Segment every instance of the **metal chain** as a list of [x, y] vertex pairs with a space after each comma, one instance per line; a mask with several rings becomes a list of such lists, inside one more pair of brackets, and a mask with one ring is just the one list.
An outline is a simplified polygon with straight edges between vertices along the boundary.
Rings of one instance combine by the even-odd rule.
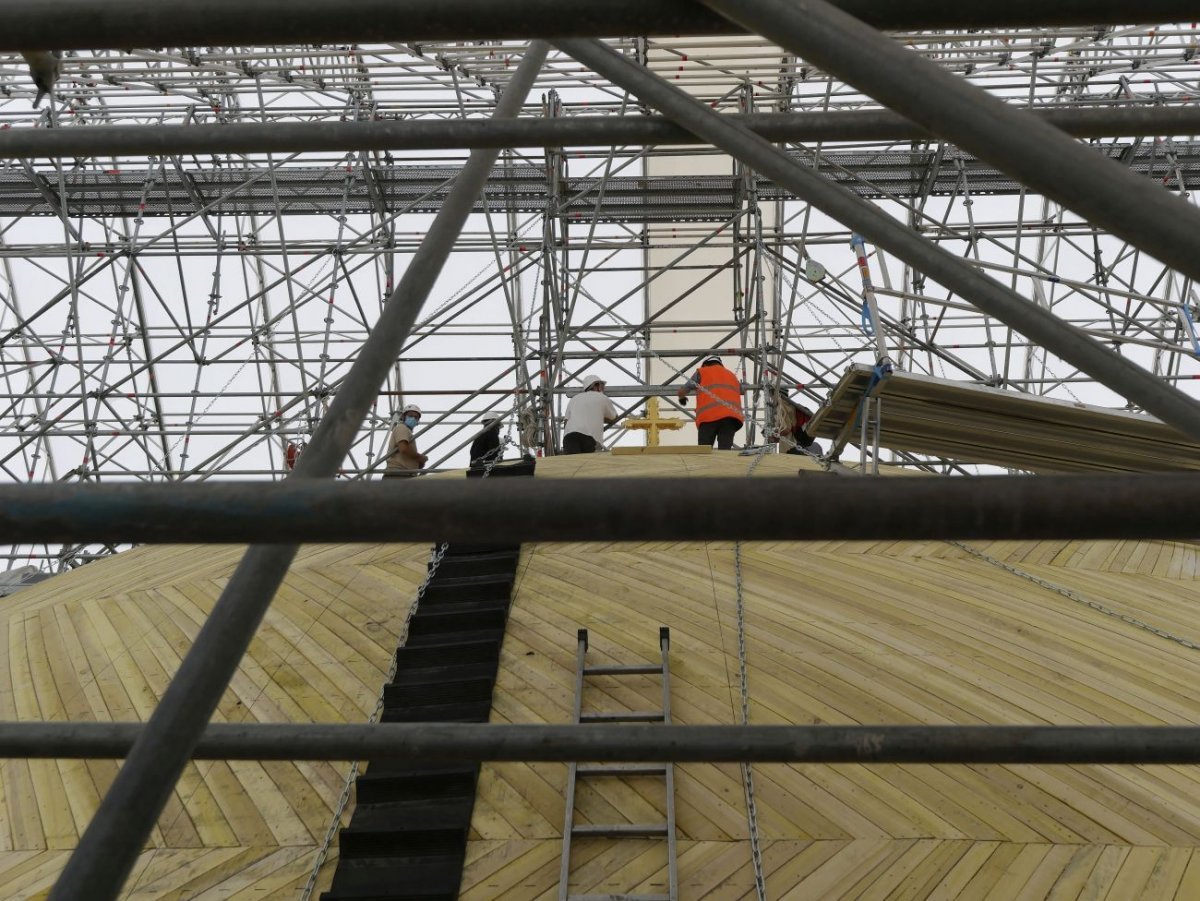
[[[744, 584], [741, 557], [741, 541], [736, 541], [734, 547], [734, 559], [738, 655], [739, 659], [740, 707], [740, 725], [749, 725], [749, 700], [744, 598]], [[757, 810], [752, 766], [742, 762], [741, 769], [746, 803], [751, 854], [757, 899], [763, 901], [767, 898], [758, 826]], [[750, 477], [764, 458], [770, 446], [764, 444], [757, 452], [745, 476]]]
[[[316, 858], [307, 882], [300, 896], [301, 901], [309, 901], [333, 841], [341, 827], [341, 819], [347, 805], [359, 772], [360, 760], [352, 762], [334, 811], [332, 819]], [[428, 587], [449, 547], [448, 543], [444, 542], [431, 552], [425, 579], [417, 591], [415, 600], [402, 627], [397, 646], [402, 646], [407, 637], [411, 622]], [[384, 706], [384, 694], [381, 690], [373, 711], [368, 720], [369, 726], [377, 723]], [[394, 681], [397, 669], [398, 653], [393, 653], [384, 686]]]
[[[333, 841], [340, 828], [342, 817], [359, 772], [360, 762], [356, 760], [352, 762], [329, 827], [319, 850], [308, 880], [299, 901], [309, 901]], [[449, 547], [449, 542], [443, 542], [432, 551], [425, 579], [418, 588], [414, 602], [411, 606], [398, 638], [397, 647], [402, 647], [405, 643], [412, 620]], [[381, 690], [374, 710], [368, 720], [369, 726], [377, 723], [384, 706], [385, 691]], [[393, 682], [397, 671], [399, 653], [393, 653], [384, 686]], [[498, 455], [486, 464], [481, 478], [487, 478], [500, 460]], [[506, 437], [501, 449], [512, 442]]]
[[975, 548], [957, 541], [951, 541], [950, 543], [971, 555], [1098, 612], [1117, 619], [1162, 638], [1172, 641], [1192, 650], [1200, 650], [1200, 644], [1166, 631], [1136, 618], [1112, 609], [1100, 603], [1081, 596], [1072, 590], [1048, 581], [995, 558]]

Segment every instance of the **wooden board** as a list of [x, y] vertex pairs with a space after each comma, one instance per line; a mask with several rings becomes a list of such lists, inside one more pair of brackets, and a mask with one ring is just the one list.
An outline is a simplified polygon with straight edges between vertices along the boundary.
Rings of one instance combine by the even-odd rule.
[[[1026, 578], [949, 543], [929, 542], [747, 543], [741, 550], [752, 723], [1198, 723], [1200, 707], [1189, 688], [1200, 678], [1200, 654], [1126, 621], [1132, 617], [1200, 643], [1200, 621], [1187, 545], [1133, 542], [1139, 553], [1088, 542], [1028, 542], [980, 549], [1028, 572]], [[1190, 767], [754, 766], [757, 812], [769, 898], [1187, 897], [1188, 878], [1200, 878], [1200, 774]], [[525, 550], [492, 713], [496, 722], [567, 722], [570, 716], [575, 629], [588, 627], [596, 662], [637, 662], [652, 658], [659, 624], [672, 628], [673, 712], [677, 723], [737, 722], [736, 595], [732, 542], [540, 545]], [[464, 898], [552, 898], [557, 890], [565, 765], [485, 765], [463, 887]], [[681, 898], [753, 898], [744, 792], [738, 766], [686, 765], [676, 767]], [[663, 859], [654, 843], [605, 840], [573, 856], [571, 892], [661, 891]], [[746, 474], [752, 459], [718, 453], [706, 458], [662, 456], [543, 461], [538, 477], [634, 475], [700, 478]], [[645, 818], [661, 802], [633, 779], [590, 787], [586, 805], [608, 820]], [[653, 708], [654, 681], [598, 684], [585, 697], [585, 708]], [[789, 476], [817, 465], [801, 457], [768, 456], [754, 469], [753, 478]]]
[[661, 446], [631, 447], [620, 446], [612, 448], [610, 453], [617, 456], [642, 455], [709, 455], [713, 453], [713, 447], [706, 445], [681, 445], [673, 446], [659, 445]]
[[[942, 542], [757, 542], [740, 548], [752, 723], [1200, 723], [1200, 655], [1184, 642], [1200, 642], [1196, 546], [1161, 542], [986, 542], [966, 548]], [[875, 766], [754, 766], [767, 896], [809, 898], [1181, 898], [1200, 897], [1200, 774], [1191, 767]], [[659, 625], [672, 628], [673, 714], [680, 723], [735, 723], [739, 708], [735, 543], [545, 544], [524, 549], [492, 712], [492, 722], [568, 722], [571, 710], [576, 628], [587, 627], [596, 662], [638, 662], [654, 658]], [[242, 553], [242, 548], [144, 547], [26, 588], [0, 608], [0, 718], [29, 720], [146, 719]], [[428, 558], [425, 546], [335, 546], [304, 547], [219, 707], [217, 719], [232, 722], [363, 721], [371, 711]], [[127, 898], [297, 898], [345, 782], [345, 764], [204, 762], [187, 768], [134, 872]], [[508, 763], [483, 767], [462, 889], [463, 898], [554, 898], [557, 888], [565, 765]], [[44, 897], [117, 770], [113, 761], [0, 761], [0, 877], [10, 898]], [[686, 765], [675, 768], [681, 898], [753, 898], [755, 890], [743, 783], [738, 765]], [[816, 461], [799, 456], [665, 453], [580, 455], [539, 461], [538, 478], [742, 476], [824, 478]], [[571, 891], [604, 893], [661, 890], [665, 862], [657, 842], [589, 841], [575, 858]], [[657, 816], [666, 800], [648, 784], [614, 779], [588, 787], [580, 811], [597, 819]], [[592, 710], [656, 707], [657, 682], [646, 679], [595, 681], [586, 700]]]
[[[48, 580], [7, 599], [0, 613], [0, 720], [143, 720], [150, 714], [244, 549], [240, 547], [143, 547]], [[303, 547], [218, 708], [216, 722], [363, 722], [370, 715], [426, 565], [427, 546], [340, 546]], [[296, 898], [307, 879], [345, 783], [348, 763], [202, 761], [185, 770], [126, 888], [126, 898]], [[49, 889], [118, 769], [113, 761], [0, 760], [0, 874], [6, 898], [40, 897]], [[337, 855], [335, 844], [318, 888], [328, 884]]]

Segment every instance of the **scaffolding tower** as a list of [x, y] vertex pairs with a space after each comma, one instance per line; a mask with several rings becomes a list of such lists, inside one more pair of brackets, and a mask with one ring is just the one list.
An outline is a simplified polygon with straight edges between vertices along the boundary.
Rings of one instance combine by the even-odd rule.
[[[305, 448], [463, 164], [470, 140], [480, 140], [528, 42], [514, 39], [424, 40], [65, 51], [50, 101], [33, 108], [34, 86], [18, 53], [0, 55], [0, 478], [14, 482], [196, 481], [217, 478], [282, 478]], [[532, 452], [555, 453], [564, 403], [584, 370], [602, 372], [625, 415], [656, 393], [673, 404], [674, 390], [707, 352], [718, 349], [747, 385], [748, 442], [769, 438], [772, 388], [785, 387], [818, 406], [852, 363], [875, 364], [882, 344], [899, 370], [1024, 393], [1138, 411], [1143, 407], [872, 241], [861, 244], [871, 282], [862, 280], [850, 228], [743, 163], [686, 135], [641, 98], [563, 52], [551, 50], [439, 280], [339, 473], [346, 479], [371, 479], [382, 467], [388, 431], [403, 398], [425, 407], [420, 441], [432, 467], [460, 466], [485, 413], [503, 415], [511, 441]], [[929, 133], [816, 63], [754, 34], [608, 38], [610, 49], [724, 115], [753, 128], [802, 165], [1190, 395], [1200, 353], [1195, 285], [1181, 272], [970, 151]], [[893, 42], [1014, 106], [1027, 107], [1164, 192], [1189, 197], [1200, 166], [1196, 23], [892, 30]], [[61, 570], [114, 551], [114, 545], [12, 545], [7, 565]], [[942, 471], [975, 471], [958, 460], [896, 453], [894, 462]], [[615, 429], [607, 444], [641, 443], [641, 437]]]

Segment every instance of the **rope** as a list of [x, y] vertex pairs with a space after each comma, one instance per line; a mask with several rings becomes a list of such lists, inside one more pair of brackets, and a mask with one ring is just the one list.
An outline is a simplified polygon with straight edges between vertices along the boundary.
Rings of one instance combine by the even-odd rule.
[[992, 557], [984, 552], [958, 541], [948, 542], [965, 552], [1001, 569], [1056, 593], [1084, 606], [1192, 650], [1200, 650], [1200, 644], [1162, 629], [1082, 596], [1074, 591], [1041, 578], [1005, 562]]

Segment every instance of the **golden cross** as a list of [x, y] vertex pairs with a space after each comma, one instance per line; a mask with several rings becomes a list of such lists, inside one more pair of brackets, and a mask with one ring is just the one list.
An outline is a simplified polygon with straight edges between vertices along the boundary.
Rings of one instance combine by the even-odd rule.
[[654, 447], [659, 446], [659, 430], [676, 430], [683, 427], [685, 420], [670, 418], [663, 418], [659, 416], [659, 397], [650, 397], [647, 401], [647, 416], [643, 419], [626, 419], [623, 424], [626, 429], [647, 430], [647, 446]]

